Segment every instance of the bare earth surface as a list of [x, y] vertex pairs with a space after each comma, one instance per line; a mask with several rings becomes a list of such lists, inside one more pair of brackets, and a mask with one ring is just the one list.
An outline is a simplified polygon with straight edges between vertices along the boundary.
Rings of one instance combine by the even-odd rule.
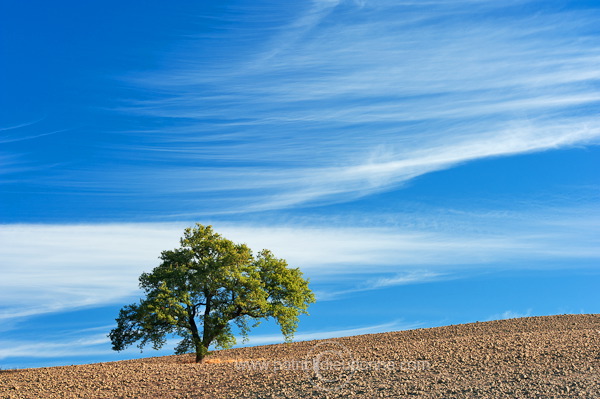
[[210, 356], [210, 363], [194, 364], [191, 356], [173, 356], [87, 365], [4, 371], [0, 372], [0, 398], [267, 398], [350, 397], [373, 398], [381, 397], [452, 398], [600, 398], [600, 315], [564, 315], [525, 318], [323, 340], [218, 351]]

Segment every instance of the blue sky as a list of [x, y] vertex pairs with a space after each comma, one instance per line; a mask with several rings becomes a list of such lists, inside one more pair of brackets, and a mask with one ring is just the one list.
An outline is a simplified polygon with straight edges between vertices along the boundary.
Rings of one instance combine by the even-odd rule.
[[[268, 248], [305, 272], [319, 300], [301, 322], [297, 339], [312, 339], [531, 315], [600, 312], [599, 228], [600, 104], [600, 7], [593, 1], [458, 0], [454, 1], [317, 0], [313, 1], [126, 2], [30, 1], [4, 0], [0, 5], [0, 312], [0, 367], [33, 367], [123, 359], [141, 356], [136, 349], [114, 354], [106, 337], [121, 306], [136, 301], [138, 274], [156, 267], [161, 250], [176, 248], [183, 229], [196, 222], [211, 224], [225, 236], [257, 250]], [[253, 332], [251, 344], [281, 342], [276, 326], [268, 322]], [[143, 356], [171, 353], [172, 345], [160, 352], [146, 351]]]

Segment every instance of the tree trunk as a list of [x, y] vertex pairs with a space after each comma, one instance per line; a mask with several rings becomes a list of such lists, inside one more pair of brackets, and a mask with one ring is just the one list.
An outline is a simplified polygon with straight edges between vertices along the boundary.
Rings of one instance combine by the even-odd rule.
[[[210, 337], [210, 324], [209, 317], [211, 310], [211, 305], [212, 295], [205, 291], [206, 303], [203, 316], [203, 335], [201, 340], [197, 328], [195, 330], [196, 332], [194, 337], [194, 341], [196, 349], [196, 362], [203, 362], [204, 357], [208, 354], [208, 349], [212, 340]], [[195, 322], [194, 325], [195, 328]]]
[[203, 363], [205, 358], [208, 353], [208, 348], [204, 345], [199, 336], [196, 331], [196, 333], [193, 338], [193, 339], [196, 355], [195, 363]]
[[199, 348], [197, 345], [196, 350], [196, 357], [195, 362], [198, 363], [204, 363], [204, 359], [208, 351], [206, 349], [201, 343]]
[[189, 323], [192, 336], [192, 342], [193, 342], [196, 354], [196, 363], [201, 363], [204, 359], [208, 352], [208, 348], [204, 345], [199, 335], [198, 329], [196, 324], [193, 314], [190, 314], [189, 319]]

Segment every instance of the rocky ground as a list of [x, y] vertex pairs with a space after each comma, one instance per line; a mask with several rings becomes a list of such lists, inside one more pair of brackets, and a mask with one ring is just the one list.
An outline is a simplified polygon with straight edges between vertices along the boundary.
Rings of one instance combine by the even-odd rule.
[[349, 337], [344, 338], [218, 351], [204, 364], [194, 364], [191, 356], [171, 356], [128, 361], [61, 367], [0, 371], [0, 398], [299, 398], [322, 397], [396, 398], [402, 396], [420, 398], [600, 398], [600, 315], [563, 315], [525, 318]]

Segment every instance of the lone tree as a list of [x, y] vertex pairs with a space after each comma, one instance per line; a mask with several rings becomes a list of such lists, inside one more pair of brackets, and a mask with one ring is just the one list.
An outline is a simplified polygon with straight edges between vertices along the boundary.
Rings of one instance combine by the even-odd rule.
[[306, 309], [316, 300], [299, 268], [289, 268], [285, 260], [275, 258], [269, 250], [263, 250], [255, 256], [245, 244], [236, 244], [216, 233], [211, 226], [197, 225], [193, 228], [186, 228], [179, 249], [163, 251], [160, 258], [163, 262], [150, 273], [143, 273], [139, 280], [146, 297], [139, 302], [123, 307], [120, 311], [116, 327], [109, 335], [114, 350], [119, 351], [138, 341], [140, 350], [149, 342], [155, 350], [161, 348], [166, 342], [167, 337], [174, 334], [183, 338], [175, 349], [177, 354], [196, 352], [196, 362], [203, 362], [211, 343], [220, 348], [230, 348], [235, 342], [231, 324], [236, 324], [245, 340], [250, 329], [258, 325], [264, 319], [273, 318], [277, 321], [286, 340], [290, 341], [297, 328], [299, 314], [307, 314]]

